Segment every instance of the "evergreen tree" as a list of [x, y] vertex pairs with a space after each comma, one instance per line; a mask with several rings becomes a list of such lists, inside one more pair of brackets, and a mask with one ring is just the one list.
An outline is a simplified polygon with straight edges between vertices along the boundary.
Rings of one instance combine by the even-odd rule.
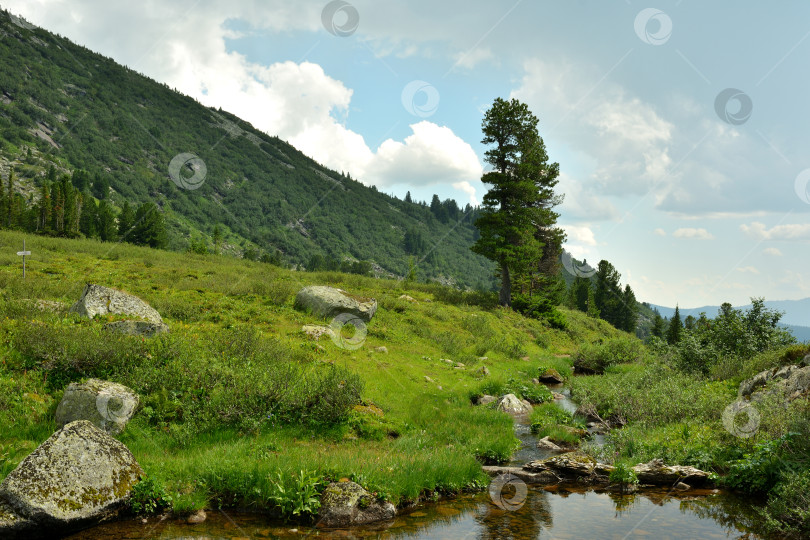
[[94, 178], [92, 189], [92, 193], [97, 199], [102, 200], [108, 196], [109, 192], [110, 186], [109, 182], [106, 177], [101, 175], [97, 174]]
[[10, 229], [15, 222], [15, 197], [13, 189], [14, 179], [14, 172], [11, 168], [8, 178], [7, 191], [5, 199], [5, 226]]
[[662, 339], [664, 338], [665, 330], [666, 325], [664, 320], [656, 309], [654, 312], [653, 325], [651, 329], [651, 335], [658, 338]]
[[630, 333], [635, 333], [638, 315], [638, 308], [636, 298], [629, 284], [626, 284], [621, 300], [620, 319], [620, 329]]
[[619, 328], [621, 324], [621, 304], [622, 292], [620, 286], [620, 275], [610, 262], [603, 260], [599, 262], [595, 276], [595, 288], [594, 295], [596, 306], [600, 313], [602, 318], [614, 326]]
[[38, 230], [43, 232], [49, 230], [51, 225], [52, 204], [50, 190], [50, 183], [46, 181], [47, 182], [43, 182], [39, 204], [39, 215], [37, 227]]
[[407, 191], [404, 201], [408, 203], [413, 203], [410, 191]]
[[601, 314], [597, 306], [595, 298], [594, 291], [593, 287], [588, 286], [587, 313], [590, 317], [596, 318], [600, 318]]
[[218, 223], [214, 228], [212, 236], [214, 247], [214, 253], [219, 255], [220, 251], [220, 245], [222, 241], [222, 235], [220, 227]]
[[81, 195], [81, 211], [79, 219], [79, 231], [87, 237], [97, 237], [98, 235], [97, 225], [98, 215], [98, 209], [95, 201], [89, 194]]
[[163, 248], [168, 244], [168, 239], [163, 216], [157, 206], [152, 202], [147, 202], [140, 205], [135, 213], [135, 221], [132, 233], [132, 242], [141, 245], [147, 245], [154, 248]]
[[512, 284], [514, 278], [535, 270], [543, 256], [544, 244], [542, 238], [543, 229], [553, 228], [558, 216], [552, 209], [560, 200], [553, 192], [559, 173], [559, 164], [549, 162], [544, 143], [537, 129], [538, 119], [531, 113], [526, 105], [514, 99], [508, 102], [498, 97], [486, 114], [482, 124], [483, 144], [495, 146], [486, 151], [486, 160], [495, 170], [483, 174], [482, 181], [493, 186], [484, 196], [481, 216], [474, 222], [481, 235], [472, 248], [476, 252], [498, 263], [501, 276], [500, 304], [510, 306], [512, 301]]
[[114, 241], [117, 237], [117, 230], [115, 220], [115, 216], [111, 206], [106, 200], [102, 200], [98, 205], [97, 214], [97, 229], [99, 238], [103, 241]]
[[121, 211], [118, 217], [118, 235], [122, 241], [134, 242], [131, 229], [133, 228], [135, 221], [135, 214], [128, 202], [124, 201]]
[[[581, 276], [577, 276], [572, 283], [569, 294], [569, 305], [574, 308], [584, 312], [588, 312], [588, 304], [589, 292], [591, 288], [590, 280]], [[589, 293], [592, 297], [592, 292]]]
[[678, 306], [676, 305], [675, 313], [670, 321], [667, 329], [666, 338], [667, 342], [672, 345], [676, 344], [680, 341], [683, 331], [683, 326], [680, 315]]
[[72, 178], [72, 183], [74, 187], [81, 192], [88, 190], [90, 186], [90, 176], [88, 172], [80, 169], [76, 169], [73, 173]]

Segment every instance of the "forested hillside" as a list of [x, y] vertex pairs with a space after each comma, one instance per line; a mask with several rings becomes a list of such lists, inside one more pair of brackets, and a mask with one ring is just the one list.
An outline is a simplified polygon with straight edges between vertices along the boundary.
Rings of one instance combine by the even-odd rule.
[[[255, 257], [322, 269], [359, 260], [383, 274], [406, 275], [411, 259], [420, 278], [433, 278], [467, 287], [492, 287], [493, 264], [468, 249], [476, 239], [477, 208], [459, 208], [455, 201], [434, 199], [431, 204], [399, 200], [353, 180], [350, 175], [324, 168], [283, 141], [254, 129], [250, 124], [222, 110], [214, 110], [87, 49], [4, 13], [0, 14], [0, 167], [3, 181], [3, 226], [63, 236], [93, 236], [103, 239], [103, 224], [120, 215], [124, 201], [134, 208], [154, 202], [166, 225], [165, 244], [172, 249], [217, 250]], [[63, 213], [68, 205], [74, 207], [73, 220], [49, 223], [42, 218], [42, 198], [51, 168], [51, 185], [60, 182], [65, 173], [71, 177], [69, 196], [53, 209]], [[200, 159], [179, 159], [183, 169], [172, 179], [169, 163], [180, 154], [192, 154]], [[96, 214], [82, 226], [81, 211]]]

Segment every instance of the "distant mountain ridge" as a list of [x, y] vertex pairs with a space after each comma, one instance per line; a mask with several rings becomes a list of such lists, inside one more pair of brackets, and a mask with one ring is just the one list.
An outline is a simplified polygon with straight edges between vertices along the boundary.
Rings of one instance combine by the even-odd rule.
[[[765, 301], [764, 306], [784, 313], [780, 325], [790, 330], [799, 341], [810, 340], [810, 297], [799, 300], [789, 300]], [[695, 308], [679, 308], [682, 319], [689, 315], [696, 317], [705, 312], [707, 317], [714, 318], [721, 306], [703, 306]], [[657, 309], [661, 316], [670, 319], [674, 314], [676, 308], [650, 304], [650, 308]], [[746, 309], [752, 308], [751, 304], [733, 307], [737, 308]]]

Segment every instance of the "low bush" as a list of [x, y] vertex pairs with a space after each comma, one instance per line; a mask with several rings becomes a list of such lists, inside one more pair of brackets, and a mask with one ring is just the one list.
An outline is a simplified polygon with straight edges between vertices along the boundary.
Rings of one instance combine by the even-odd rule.
[[159, 482], [152, 477], [147, 477], [136, 484], [133, 488], [129, 503], [133, 513], [138, 514], [153, 514], [163, 509], [172, 507], [172, 498], [167, 492], [163, 484]]
[[575, 370], [582, 373], [604, 373], [606, 368], [621, 363], [637, 362], [645, 358], [645, 347], [638, 339], [629, 337], [611, 338], [601, 343], [583, 345], [574, 355], [573, 360]]

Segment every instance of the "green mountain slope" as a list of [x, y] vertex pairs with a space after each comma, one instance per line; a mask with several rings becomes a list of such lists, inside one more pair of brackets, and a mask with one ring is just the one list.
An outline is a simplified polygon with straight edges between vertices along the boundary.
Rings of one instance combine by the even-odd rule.
[[[16, 189], [31, 204], [48, 167], [54, 164], [61, 173], [81, 168], [109, 180], [112, 204], [154, 202], [160, 207], [168, 223], [171, 248], [184, 249], [192, 241], [210, 244], [215, 224], [225, 226], [225, 250], [239, 253], [248, 248], [272, 253], [279, 249], [287, 262], [306, 266], [314, 255], [374, 262], [379, 274], [405, 275], [411, 254], [416, 258], [420, 278], [435, 278], [471, 287], [491, 285], [493, 266], [489, 261], [468, 251], [477, 234], [473, 224], [477, 212], [469, 207], [461, 211], [450, 201], [440, 214], [423, 205], [401, 201], [318, 164], [283, 141], [260, 132], [246, 122], [225, 112], [214, 110], [87, 49], [41, 29], [31, 27], [2, 12], [0, 19], [0, 171], [5, 179], [12, 166], [20, 181]], [[171, 181], [169, 163], [182, 153], [196, 154], [204, 163], [206, 171], [199, 189], [183, 189]], [[203, 175], [200, 167], [196, 171], [186, 168], [182, 176]], [[406, 233], [420, 241], [405, 244]]]

